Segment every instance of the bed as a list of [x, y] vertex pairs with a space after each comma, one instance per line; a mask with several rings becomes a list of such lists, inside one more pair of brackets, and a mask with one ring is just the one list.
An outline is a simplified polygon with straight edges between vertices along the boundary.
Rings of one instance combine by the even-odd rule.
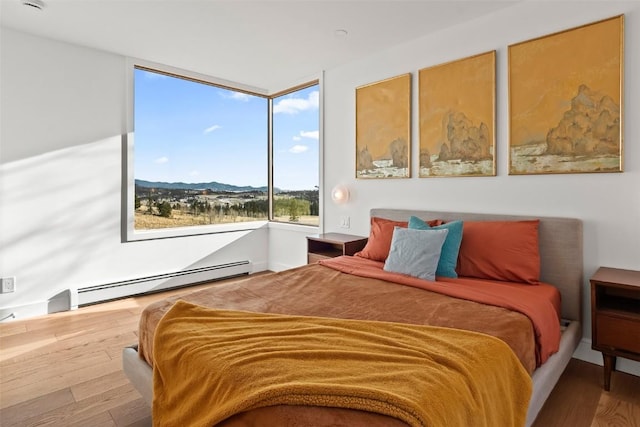
[[[385, 269], [386, 263], [373, 256], [343, 257], [282, 272], [266, 274], [165, 299], [147, 307], [140, 318], [139, 343], [123, 349], [123, 371], [149, 404], [163, 389], [153, 381], [153, 368], [160, 372], [164, 362], [159, 354], [184, 353], [180, 347], [192, 341], [182, 339], [194, 324], [182, 324], [179, 329], [156, 328], [178, 319], [177, 310], [183, 310], [181, 318], [204, 316], [210, 322], [206, 328], [231, 322], [245, 322], [250, 317], [251, 325], [306, 320], [313, 321], [313, 329], [342, 327], [365, 328], [364, 334], [373, 327], [383, 336], [399, 333], [396, 326], [413, 328], [399, 340], [430, 332], [429, 328], [445, 330], [453, 328], [463, 333], [454, 338], [464, 344], [455, 351], [464, 352], [470, 345], [464, 333], [485, 336], [493, 345], [498, 342], [508, 349], [500, 363], [506, 367], [514, 354], [514, 369], [523, 369], [531, 380], [532, 394], [526, 396], [524, 424], [530, 426], [568, 363], [581, 338], [582, 250], [582, 223], [579, 219], [391, 209], [371, 209], [372, 233], [375, 220], [403, 223], [419, 218], [425, 222], [428, 233], [459, 221], [465, 225], [464, 239], [474, 237], [472, 225], [485, 231], [485, 226], [497, 224], [535, 224], [539, 274], [532, 286], [484, 277], [468, 269], [477, 277], [439, 278], [435, 283]], [[374, 410], [363, 404], [352, 406], [344, 405], [344, 400], [305, 401], [275, 400], [265, 405], [242, 406], [248, 398], [216, 424], [221, 426], [266, 425], [260, 421], [269, 420], [274, 425], [369, 425], [404, 426], [412, 424], [395, 413], [397, 407]], [[482, 289], [500, 289], [499, 299], [506, 299], [508, 286], [515, 289], [515, 296], [508, 301], [494, 304]], [[545, 294], [539, 298], [554, 310], [529, 307], [529, 301], [539, 297], [529, 293]], [[190, 358], [187, 370], [207, 370], [220, 355], [206, 352], [215, 359], [205, 361], [203, 367], [195, 368]], [[182, 364], [165, 366], [164, 376], [177, 377]], [[254, 328], [240, 323], [230, 323], [226, 333]], [[461, 293], [465, 287], [480, 295], [470, 297]], [[204, 380], [188, 385], [190, 390], [201, 386]], [[545, 317], [538, 313], [546, 310], [554, 313]], [[200, 391], [210, 396], [215, 388]], [[178, 395], [186, 399], [189, 392], [181, 391]], [[473, 353], [482, 354], [483, 349], [474, 347]], [[440, 390], [432, 389], [427, 394], [434, 395]], [[193, 346], [201, 348], [207, 346], [201, 342]], [[473, 422], [477, 425], [491, 425], [487, 422]], [[314, 364], [322, 365], [322, 360], [314, 360]], [[168, 381], [166, 388], [176, 388]], [[322, 348], [313, 354], [324, 354]], [[479, 379], [489, 384], [496, 381]], [[498, 351], [492, 347], [488, 355]]]

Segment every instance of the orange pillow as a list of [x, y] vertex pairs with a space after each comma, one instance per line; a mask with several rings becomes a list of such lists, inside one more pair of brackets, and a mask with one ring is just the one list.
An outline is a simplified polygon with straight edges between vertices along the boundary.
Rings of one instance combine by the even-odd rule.
[[[407, 228], [409, 221], [397, 221], [375, 217], [371, 217], [370, 235], [366, 244], [362, 251], [355, 253], [355, 256], [366, 258], [373, 260], [384, 262], [388, 256], [394, 229], [395, 226]], [[431, 227], [439, 225], [443, 222], [439, 220], [426, 221]]]
[[476, 222], [464, 221], [463, 226], [463, 235], [456, 270], [459, 276], [463, 276], [531, 284], [538, 284], [540, 277], [540, 260], [538, 242], [538, 234], [539, 220], [530, 220], [526, 221], [484, 221]]

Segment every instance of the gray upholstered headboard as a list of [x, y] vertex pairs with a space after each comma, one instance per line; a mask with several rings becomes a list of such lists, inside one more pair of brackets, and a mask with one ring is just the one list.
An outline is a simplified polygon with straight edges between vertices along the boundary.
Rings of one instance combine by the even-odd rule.
[[413, 215], [423, 219], [441, 219], [445, 221], [459, 220], [468, 221], [523, 220], [539, 219], [539, 245], [541, 261], [541, 281], [554, 285], [560, 290], [562, 297], [562, 318], [582, 321], [583, 256], [583, 242], [582, 221], [578, 219], [529, 216], [434, 211], [420, 210], [383, 209], [375, 208], [370, 211], [370, 215], [395, 220], [406, 221]]

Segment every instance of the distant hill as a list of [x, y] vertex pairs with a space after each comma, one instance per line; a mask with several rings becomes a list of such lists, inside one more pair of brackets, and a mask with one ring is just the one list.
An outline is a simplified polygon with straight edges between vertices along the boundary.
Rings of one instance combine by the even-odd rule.
[[216, 182], [202, 183], [186, 183], [178, 182], [174, 183], [160, 182], [153, 182], [136, 179], [135, 181], [135, 185], [140, 187], [147, 188], [172, 189], [185, 190], [208, 190], [222, 192], [222, 191], [231, 192], [248, 192], [255, 191], [266, 192], [268, 188], [265, 186], [261, 187], [243, 186], [238, 186]]

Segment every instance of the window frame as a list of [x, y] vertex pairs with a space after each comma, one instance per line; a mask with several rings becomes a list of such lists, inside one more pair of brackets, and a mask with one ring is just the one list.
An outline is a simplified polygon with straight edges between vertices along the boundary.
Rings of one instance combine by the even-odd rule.
[[[234, 232], [247, 232], [269, 226], [274, 223], [293, 229], [305, 229], [312, 232], [322, 228], [322, 148], [322, 78], [317, 78], [281, 91], [270, 93], [266, 90], [177, 68], [140, 59], [128, 58], [126, 62], [126, 130], [122, 136], [122, 195], [121, 241], [128, 242]], [[267, 183], [268, 211], [267, 220], [250, 221], [228, 224], [215, 224], [157, 229], [135, 230], [135, 177], [134, 150], [134, 85], [136, 68], [164, 74], [172, 77], [185, 79], [267, 99], [267, 159]], [[319, 141], [319, 225], [298, 224], [287, 222], [273, 221], [273, 122], [273, 99], [277, 97], [317, 84], [320, 92], [319, 123], [320, 136]]]

